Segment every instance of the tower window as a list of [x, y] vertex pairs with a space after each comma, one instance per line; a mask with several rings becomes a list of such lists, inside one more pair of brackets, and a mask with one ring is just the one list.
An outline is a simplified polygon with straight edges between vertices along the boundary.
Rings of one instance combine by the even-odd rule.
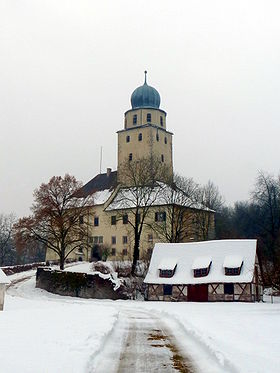
[[162, 153], [161, 157], [161, 161], [164, 162], [164, 155]]
[[132, 153], [130, 153], [129, 156], [129, 161], [132, 161]]
[[151, 113], [148, 113], [147, 116], [147, 122], [151, 122]]
[[138, 141], [142, 141], [142, 133], [139, 133], [138, 137]]
[[135, 115], [137, 114], [133, 115], [133, 123], [134, 125], [137, 124], [137, 115]]
[[130, 136], [128, 136], [130, 135], [126, 136], [126, 141], [127, 143], [130, 142]]
[[99, 217], [94, 217], [94, 226], [99, 226]]
[[167, 137], [164, 138], [164, 143], [167, 144]]
[[163, 126], [163, 118], [164, 117], [160, 116], [160, 125]]
[[156, 140], [159, 141], [159, 134], [157, 132], [156, 136]]

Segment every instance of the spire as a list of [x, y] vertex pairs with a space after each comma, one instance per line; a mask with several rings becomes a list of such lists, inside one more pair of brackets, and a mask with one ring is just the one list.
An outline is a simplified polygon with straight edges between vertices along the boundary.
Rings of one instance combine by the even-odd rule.
[[147, 76], [147, 71], [145, 69], [144, 73], [145, 75], [145, 79], [144, 84], [147, 84], [147, 80], [146, 82]]

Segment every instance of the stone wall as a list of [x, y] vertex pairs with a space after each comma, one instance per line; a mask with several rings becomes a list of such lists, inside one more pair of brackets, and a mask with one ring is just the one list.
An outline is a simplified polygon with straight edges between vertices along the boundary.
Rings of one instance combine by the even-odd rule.
[[85, 298], [106, 299], [128, 299], [125, 289], [122, 285], [116, 290], [114, 290], [114, 285], [110, 279], [101, 277], [97, 274], [91, 274], [68, 272], [61, 271], [48, 268], [38, 268], [36, 276], [36, 287], [43, 289], [55, 294]]

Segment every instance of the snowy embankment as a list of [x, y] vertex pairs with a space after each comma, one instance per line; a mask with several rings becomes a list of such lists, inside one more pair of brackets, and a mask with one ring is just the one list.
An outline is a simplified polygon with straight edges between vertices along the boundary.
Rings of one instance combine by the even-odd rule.
[[[280, 364], [280, 304], [220, 303], [178, 303], [148, 302], [142, 305], [147, 309], [151, 310], [155, 313], [160, 313], [163, 321], [172, 328], [175, 335], [177, 334], [182, 347], [188, 347], [192, 349], [198, 346], [221, 365], [225, 367], [225, 372], [248, 373], [278, 373]], [[200, 357], [203, 365], [207, 364], [202, 353]]]
[[7, 373], [22, 372], [26, 373], [61, 372], [87, 372], [92, 361], [112, 331], [118, 319], [118, 310], [109, 302], [90, 301], [68, 297], [62, 297], [50, 294], [40, 289], [35, 289], [35, 277], [23, 283], [18, 283], [18, 287], [9, 288], [6, 298], [4, 312], [0, 312], [0, 351], [1, 371]]

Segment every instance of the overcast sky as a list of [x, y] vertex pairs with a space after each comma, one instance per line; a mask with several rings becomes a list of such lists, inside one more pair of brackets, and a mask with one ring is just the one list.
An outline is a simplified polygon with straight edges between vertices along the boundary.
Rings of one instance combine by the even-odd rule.
[[143, 70], [148, 69], [148, 83], [156, 88], [161, 96], [161, 108], [167, 112], [167, 128], [174, 133], [174, 166], [176, 171], [185, 176], [192, 177], [199, 183], [205, 183], [210, 179], [218, 186], [228, 204], [249, 198], [249, 192], [253, 187], [258, 169], [279, 174], [280, 112], [280, 5], [279, 1], [237, 0], [233, 1], [197, 0], [170, 1], [158, 0], [143, 1], [119, 0], [106, 1], [82, 0], [0, 0], [0, 173], [0, 212], [14, 212], [19, 216], [29, 213], [33, 190], [54, 175], [72, 174], [85, 183], [99, 172], [100, 145], [103, 145], [103, 172], [108, 167], [116, 168], [117, 144], [116, 131], [123, 128], [123, 115], [130, 107], [130, 95], [136, 87], [143, 84]]

